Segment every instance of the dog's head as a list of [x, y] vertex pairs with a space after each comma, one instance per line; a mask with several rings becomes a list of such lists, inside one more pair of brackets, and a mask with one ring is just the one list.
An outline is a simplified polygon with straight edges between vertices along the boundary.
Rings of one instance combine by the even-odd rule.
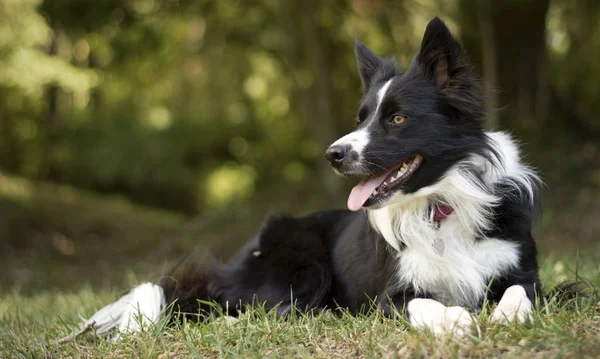
[[348, 200], [348, 209], [357, 210], [363, 207], [379, 208], [389, 203], [399, 195], [415, 192], [438, 181], [451, 166], [482, 147], [484, 136], [482, 128], [482, 95], [479, 81], [463, 57], [460, 44], [455, 40], [444, 23], [437, 16], [427, 26], [419, 52], [409, 68], [403, 72], [398, 69], [392, 60], [379, 58], [360, 42], [356, 42], [356, 54], [364, 96], [357, 115], [357, 129], [333, 143], [326, 151], [326, 157], [337, 172], [345, 176], [356, 176], [364, 179], [352, 191]]

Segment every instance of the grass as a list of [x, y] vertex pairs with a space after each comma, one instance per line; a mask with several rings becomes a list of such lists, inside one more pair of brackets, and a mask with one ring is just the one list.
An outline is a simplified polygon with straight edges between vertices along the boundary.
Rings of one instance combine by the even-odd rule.
[[[51, 291], [31, 296], [22, 296], [17, 289], [3, 296], [0, 301], [0, 357], [11, 358], [72, 357], [95, 358], [104, 357], [173, 358], [206, 357], [255, 358], [272, 357], [318, 357], [322, 358], [347, 357], [551, 357], [591, 358], [600, 356], [600, 307], [599, 298], [595, 291], [584, 297], [561, 304], [552, 300], [546, 307], [537, 310], [532, 324], [506, 327], [490, 324], [487, 319], [489, 307], [478, 316], [480, 333], [465, 338], [435, 338], [429, 332], [410, 329], [402, 318], [384, 318], [378, 313], [354, 317], [346, 314], [336, 315], [328, 313], [287, 318], [279, 318], [258, 308], [243, 314], [235, 324], [222, 319], [207, 323], [185, 322], [175, 326], [156, 326], [141, 334], [130, 336], [119, 342], [102, 339], [81, 338], [75, 343], [63, 345], [48, 344], [53, 340], [67, 335], [80, 324], [79, 316], [89, 316], [100, 307], [115, 299], [118, 293], [113, 290], [94, 292], [89, 286], [72, 293]], [[596, 289], [600, 286], [598, 262], [591, 258], [560, 262], [548, 256], [542, 263], [542, 276], [548, 285], [556, 283], [556, 279], [575, 278], [575, 270]]]
[[[120, 197], [100, 195], [57, 184], [30, 181], [0, 173], [0, 292], [6, 292], [17, 286], [25, 293], [33, 293], [53, 287], [76, 290], [86, 282], [96, 288], [103, 288], [106, 284], [124, 286], [122, 272], [132, 271], [146, 280], [158, 278], [164, 268], [198, 244], [209, 246], [222, 257], [226, 257], [256, 230], [266, 210], [243, 209], [194, 218], [188, 218], [183, 215], [136, 205]], [[240, 223], [235, 226], [228, 225], [232, 219]]]
[[[257, 228], [266, 209], [254, 207], [245, 212], [218, 214], [210, 218], [190, 218], [136, 206], [120, 198], [95, 195], [64, 186], [32, 182], [0, 174], [0, 358], [81, 358], [128, 357], [151, 358], [229, 357], [249, 358], [258, 357], [511, 357], [600, 357], [600, 297], [595, 293], [565, 305], [552, 303], [537, 313], [531, 325], [500, 327], [488, 323], [485, 310], [479, 317], [480, 333], [463, 339], [435, 338], [429, 333], [410, 329], [401, 318], [388, 319], [376, 313], [355, 317], [330, 313], [284, 319], [258, 309], [242, 315], [238, 322], [184, 323], [176, 327], [158, 327], [118, 342], [82, 338], [73, 344], [55, 345], [49, 343], [70, 333], [81, 324], [80, 316], [88, 317], [99, 308], [112, 301], [127, 288], [141, 281], [157, 278], [163, 266], [188, 251], [197, 243], [208, 245], [221, 257], [225, 258]], [[579, 278], [591, 283], [594, 288], [600, 288], [600, 248], [597, 243], [599, 203], [597, 193], [579, 195], [574, 203], [561, 200], [573, 198], [555, 193], [535, 236], [542, 253], [541, 272], [542, 283], [548, 287], [564, 281]], [[581, 255], [569, 255], [575, 248], [587, 248]]]

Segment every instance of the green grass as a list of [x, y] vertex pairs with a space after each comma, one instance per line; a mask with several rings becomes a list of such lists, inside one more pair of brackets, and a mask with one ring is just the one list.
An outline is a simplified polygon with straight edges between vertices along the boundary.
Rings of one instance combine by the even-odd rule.
[[[0, 174], [0, 339], [0, 358], [47, 357], [97, 358], [112, 357], [166, 358], [213, 357], [343, 357], [545, 357], [600, 357], [600, 299], [596, 293], [563, 306], [552, 303], [536, 315], [533, 324], [508, 328], [490, 325], [484, 312], [479, 318], [480, 332], [471, 337], [459, 339], [432, 337], [429, 333], [411, 330], [402, 319], [388, 319], [376, 314], [355, 317], [328, 313], [285, 320], [259, 310], [244, 315], [234, 325], [221, 321], [205, 324], [184, 323], [180, 327], [156, 328], [117, 343], [101, 339], [82, 338], [73, 344], [61, 345], [49, 344], [54, 340], [65, 336], [81, 325], [80, 316], [87, 317], [138, 282], [158, 278], [165, 263], [170, 263], [198, 243], [210, 246], [220, 258], [226, 258], [255, 231], [267, 209], [256, 205], [248, 210], [215, 214], [211, 217], [191, 218], [137, 206], [117, 197], [99, 196], [65, 186], [28, 181]], [[594, 288], [600, 288], [600, 248], [597, 242], [599, 203], [597, 195], [578, 196], [577, 203], [560, 201], [574, 196], [555, 195], [535, 236], [542, 253], [541, 280], [546, 287], [577, 278], [590, 282]], [[572, 254], [576, 248], [585, 248], [579, 256]], [[124, 277], [124, 270], [132, 274]]]
[[[62, 345], [50, 344], [53, 340], [67, 335], [80, 324], [79, 316], [89, 316], [96, 310], [114, 299], [119, 293], [114, 290], [94, 292], [90, 286], [71, 293], [51, 291], [31, 296], [23, 296], [16, 290], [0, 298], [0, 357], [12, 358], [27, 357], [82, 357], [87, 358], [116, 357], [163, 358], [215, 357], [261, 358], [266, 357], [343, 357], [545, 357], [600, 357], [600, 309], [596, 293], [559, 305], [555, 302], [536, 312], [534, 322], [528, 325], [504, 327], [490, 324], [487, 319], [488, 310], [479, 315], [480, 332], [467, 338], [435, 338], [430, 333], [410, 329], [402, 318], [390, 319], [375, 313], [357, 317], [327, 313], [311, 316], [293, 316], [287, 319], [279, 318], [272, 313], [265, 313], [259, 308], [241, 316], [239, 321], [232, 323], [222, 320], [199, 324], [187, 322], [175, 327], [156, 327], [118, 342], [101, 339], [80, 338], [76, 343]], [[593, 257], [567, 261], [548, 257], [542, 262], [542, 276], [546, 284], [553, 285], [559, 280], [575, 278], [575, 270], [580, 278], [590, 281], [593, 288], [598, 288], [600, 268]]]
[[[221, 257], [226, 258], [257, 229], [266, 210], [246, 208], [192, 218], [166, 211], [149, 208], [134, 204], [121, 197], [100, 195], [53, 183], [35, 182], [0, 173], [0, 294], [18, 286], [23, 293], [34, 293], [51, 288], [60, 288], [64, 290], [76, 290], [86, 283], [96, 288], [102, 288], [109, 284], [121, 286], [125, 284], [122, 273], [131, 270], [146, 281], [158, 278], [166, 266], [173, 262], [199, 244], [209, 246]], [[227, 225], [236, 220], [237, 226]]]

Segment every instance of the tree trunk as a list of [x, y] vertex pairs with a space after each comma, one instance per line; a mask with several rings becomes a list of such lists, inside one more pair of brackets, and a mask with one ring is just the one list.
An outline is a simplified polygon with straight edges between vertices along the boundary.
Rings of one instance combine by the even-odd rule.
[[[96, 118], [100, 118], [99, 113], [102, 109], [102, 98], [100, 85], [90, 89], [90, 97], [89, 106], [92, 112]], [[97, 65], [96, 56], [95, 50], [92, 49], [89, 54], [88, 68], [95, 69]]]
[[[319, 5], [318, 1], [311, 0], [303, 3], [291, 2], [282, 5], [283, 17], [283, 25], [287, 28], [287, 32], [290, 36], [290, 45], [288, 49], [288, 63], [291, 70], [295, 72], [302, 70], [309, 70], [313, 78], [311, 86], [305, 89], [297, 87], [294, 96], [299, 106], [299, 112], [304, 119], [312, 136], [323, 151], [337, 138], [333, 113], [332, 93], [330, 63], [325, 55], [323, 39], [317, 31], [318, 26], [315, 22]], [[340, 182], [334, 175], [331, 169], [324, 159], [318, 161], [318, 170], [325, 187], [325, 192], [328, 203], [339, 203], [341, 199], [341, 189]]]
[[[46, 150], [42, 152], [39, 177], [47, 180], [58, 180], [60, 177], [59, 171], [54, 164], [52, 152], [52, 144], [60, 123], [59, 103], [60, 93], [58, 85], [54, 84], [50, 84], [46, 90], [47, 107], [45, 117], [45, 123], [42, 124], [46, 131], [45, 145]], [[55, 24], [51, 24], [53, 32], [50, 46], [48, 50], [48, 55], [53, 56], [57, 56], [61, 39], [63, 35], [63, 29]], [[44, 121], [43, 117], [40, 121]]]
[[[56, 84], [51, 84], [46, 91], [47, 104], [48, 104], [46, 115], [46, 123], [49, 128], [54, 128], [59, 120], [58, 106], [59, 88]], [[49, 48], [48, 53], [51, 56], [56, 56], [58, 52], [58, 48], [61, 36], [62, 36], [62, 29], [57, 27], [53, 27], [52, 41]]]
[[499, 116], [498, 95], [497, 90], [498, 86], [497, 73], [497, 62], [496, 39], [491, 4], [492, 0], [479, 0], [479, 16], [480, 20], [479, 24], [481, 37], [481, 42], [482, 74], [484, 82], [485, 96], [485, 100], [487, 111], [487, 118], [486, 127], [491, 130], [499, 128]]
[[486, 84], [487, 100], [490, 107], [491, 125], [526, 133], [533, 132], [545, 122], [545, 116], [549, 93], [545, 80], [547, 76], [546, 55], [546, 17], [550, 0], [480, 0], [474, 12], [473, 2], [469, 0], [461, 0], [459, 20], [464, 31], [463, 36], [468, 39], [465, 43], [472, 54], [480, 53], [481, 59], [479, 63]]
[[549, 0], [527, 0], [521, 1], [505, 0], [493, 2], [492, 7], [492, 18], [497, 48], [496, 59], [498, 76], [501, 93], [499, 97], [501, 106], [508, 106], [507, 111], [502, 112], [500, 118], [503, 126], [522, 130], [526, 132], [534, 131], [544, 121], [543, 114], [536, 114], [537, 104], [547, 102], [543, 97], [542, 84], [541, 80], [547, 76], [545, 72], [546, 52], [546, 15], [549, 5]]

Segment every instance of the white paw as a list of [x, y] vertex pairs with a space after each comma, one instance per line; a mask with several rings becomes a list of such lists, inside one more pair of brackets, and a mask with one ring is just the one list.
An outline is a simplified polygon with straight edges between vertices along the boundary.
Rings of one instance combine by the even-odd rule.
[[440, 335], [451, 334], [457, 336], [469, 335], [472, 331], [473, 320], [470, 314], [464, 308], [456, 306], [451, 307], [447, 307], [437, 301], [430, 299], [413, 299], [408, 304], [407, 308], [411, 325], [417, 328], [430, 329], [436, 335]]
[[530, 321], [532, 318], [532, 311], [533, 305], [527, 296], [525, 289], [519, 285], [513, 285], [506, 290], [500, 301], [491, 316], [491, 322], [505, 325], [512, 322], [523, 323]]

